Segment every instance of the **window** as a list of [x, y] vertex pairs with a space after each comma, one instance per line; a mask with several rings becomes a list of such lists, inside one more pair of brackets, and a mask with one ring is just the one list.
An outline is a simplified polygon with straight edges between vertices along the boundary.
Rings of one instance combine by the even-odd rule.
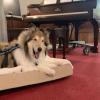
[[87, 1], [85, 0], [60, 0], [60, 3], [67, 2], [71, 2], [74, 1], [72, 2], [77, 1]]
[[46, 4], [56, 4], [57, 0], [44, 0], [43, 2], [44, 6]]

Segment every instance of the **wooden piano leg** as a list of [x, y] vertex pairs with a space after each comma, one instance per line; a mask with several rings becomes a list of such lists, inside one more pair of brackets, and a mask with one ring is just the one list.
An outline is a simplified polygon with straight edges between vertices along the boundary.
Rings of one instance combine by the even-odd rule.
[[64, 34], [63, 43], [63, 59], [66, 59], [66, 47], [68, 50], [68, 44], [69, 40], [68, 42], [69, 36], [69, 29], [67, 24], [66, 26], [64, 26], [62, 35], [63, 34]]
[[78, 41], [79, 35], [79, 28], [80, 24], [77, 23], [77, 25], [75, 22], [74, 26], [75, 24], [75, 41]]
[[91, 47], [91, 51], [94, 53], [98, 53], [98, 46], [97, 48], [98, 44], [98, 40], [99, 34], [99, 28], [98, 23], [94, 18], [91, 22], [92, 26], [93, 24], [94, 37], [94, 45], [95, 46]]
[[52, 43], [53, 47], [53, 57], [56, 58], [56, 41], [57, 43], [56, 39], [56, 35], [55, 30], [51, 30]]

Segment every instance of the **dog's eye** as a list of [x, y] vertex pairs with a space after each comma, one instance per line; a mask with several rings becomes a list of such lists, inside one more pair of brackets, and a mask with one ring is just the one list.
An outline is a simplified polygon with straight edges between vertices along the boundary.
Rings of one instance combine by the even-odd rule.
[[45, 42], [45, 44], [44, 42], [45, 46], [48, 46], [48, 43]]
[[44, 40], [41, 41], [44, 42]]
[[35, 41], [37, 41], [36, 37], [34, 40]]

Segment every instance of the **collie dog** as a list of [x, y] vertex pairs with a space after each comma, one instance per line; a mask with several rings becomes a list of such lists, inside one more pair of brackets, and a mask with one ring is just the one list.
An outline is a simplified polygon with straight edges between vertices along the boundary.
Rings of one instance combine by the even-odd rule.
[[50, 44], [48, 35], [47, 31], [40, 30], [40, 29], [36, 27], [32, 27], [27, 30], [23, 31], [19, 36], [17, 40], [10, 44], [13, 45], [11, 44], [16, 44], [16, 43], [21, 47], [19, 48], [18, 48], [12, 52], [12, 54], [15, 60], [16, 60], [17, 66], [17, 70], [19, 70], [23, 72], [24, 71], [29, 71], [34, 69], [34, 68], [38, 69], [38, 70], [43, 72], [48, 75], [55, 75], [55, 70], [51, 67], [58, 66], [68, 63], [68, 60], [67, 63], [65, 59], [52, 58], [48, 56], [48, 48], [49, 44]]

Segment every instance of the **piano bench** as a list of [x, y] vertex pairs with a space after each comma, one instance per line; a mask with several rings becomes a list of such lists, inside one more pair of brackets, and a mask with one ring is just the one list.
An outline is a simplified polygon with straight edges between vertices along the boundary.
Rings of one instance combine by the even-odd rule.
[[[68, 46], [68, 38], [67, 33], [68, 35], [67, 27], [58, 27], [60, 28], [56, 28], [51, 30], [51, 35], [50, 33], [51, 37], [51, 42], [53, 46], [53, 57], [56, 57], [56, 51], [58, 50], [62, 50], [63, 59], [67, 58], [65, 57], [66, 55], [66, 49]], [[58, 48], [57, 46], [58, 43]]]

